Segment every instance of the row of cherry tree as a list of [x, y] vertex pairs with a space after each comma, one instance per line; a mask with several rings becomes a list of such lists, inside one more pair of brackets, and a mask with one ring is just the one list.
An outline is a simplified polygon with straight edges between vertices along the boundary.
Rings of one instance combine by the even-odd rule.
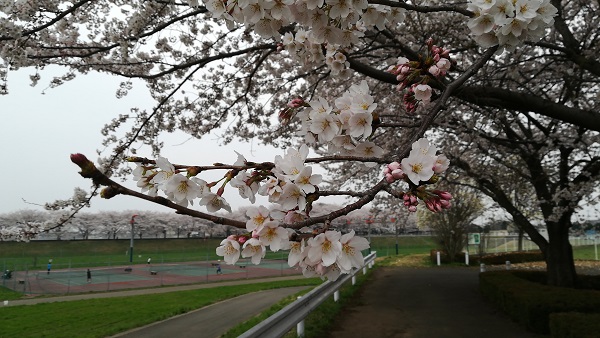
[[[215, 225], [209, 221], [182, 215], [166, 212], [129, 210], [125, 211], [105, 211], [93, 213], [81, 212], [71, 218], [60, 227], [52, 227], [65, 217], [65, 212], [30, 210], [20, 210], [13, 212], [0, 214], [0, 241], [26, 239], [18, 238], [19, 234], [36, 233], [38, 238], [65, 240], [74, 239], [128, 239], [131, 235], [131, 218], [135, 214], [134, 233], [134, 238], [184, 238], [197, 237], [222, 238], [232, 233], [241, 234], [241, 230], [234, 227], [222, 225]], [[337, 219], [334, 223], [335, 228], [347, 231], [353, 230], [364, 232], [368, 227], [374, 233], [380, 233], [384, 227], [388, 230], [397, 226], [405, 227], [415, 227], [414, 220], [407, 220], [404, 215], [382, 215], [378, 218], [368, 210], [361, 209], [352, 212], [348, 215]], [[339, 205], [316, 203], [313, 210], [318, 214], [324, 214], [340, 208]], [[233, 211], [229, 217], [242, 221], [246, 218], [247, 207], [242, 207]], [[46, 233], [42, 231], [48, 228], [54, 228]]]
[[[239, 228], [247, 232], [227, 239], [218, 250], [230, 264], [241, 255], [259, 259], [267, 249], [291, 248], [293, 258], [306, 274], [334, 277], [360, 265], [356, 251], [367, 245], [363, 239], [328, 229], [333, 220], [374, 201], [381, 207], [398, 205], [411, 211], [421, 207], [438, 213], [451, 206], [451, 193], [434, 188], [447, 171], [457, 182], [481, 190], [504, 208], [541, 249], [546, 259], [550, 285], [575, 286], [576, 276], [568, 234], [573, 215], [583, 203], [593, 202], [600, 173], [600, 123], [598, 42], [599, 6], [597, 1], [567, 0], [471, 0], [464, 2], [381, 0], [263, 0], [149, 1], [81, 0], [72, 2], [24, 0], [0, 3], [0, 57], [4, 63], [0, 75], [5, 81], [8, 70], [32, 66], [32, 83], [40, 81], [45, 65], [64, 65], [66, 73], [49, 81], [53, 87], [94, 70], [123, 77], [117, 96], [126, 96], [136, 78], [143, 80], [157, 103], [152, 110], [135, 109], [121, 114], [103, 128], [107, 146], [114, 150], [95, 165], [79, 153], [70, 157], [94, 183], [92, 192], [47, 207], [85, 206], [96, 193], [108, 199], [120, 193], [158, 203], [184, 214]], [[177, 129], [199, 138], [218, 127], [226, 127], [225, 139], [257, 139], [286, 149], [271, 162], [255, 163], [241, 155], [234, 164], [185, 163], [191, 159], [167, 159], [160, 156], [159, 134]], [[235, 192], [252, 202], [261, 194], [270, 204], [249, 209], [246, 222], [212, 214], [215, 210], [229, 210], [226, 195]], [[312, 203], [330, 196], [347, 196], [348, 205], [324, 215], [311, 215]], [[129, 190], [111, 178], [131, 175], [143, 192]], [[542, 237], [532, 225], [530, 215], [539, 215], [548, 229], [549, 239]], [[210, 169], [224, 171], [222, 180], [206, 182], [201, 175]], [[151, 146], [153, 159], [136, 156], [141, 145]], [[327, 168], [329, 177], [313, 174], [312, 164]], [[194, 201], [206, 207], [207, 213], [189, 206]], [[309, 148], [317, 155], [309, 158]]]

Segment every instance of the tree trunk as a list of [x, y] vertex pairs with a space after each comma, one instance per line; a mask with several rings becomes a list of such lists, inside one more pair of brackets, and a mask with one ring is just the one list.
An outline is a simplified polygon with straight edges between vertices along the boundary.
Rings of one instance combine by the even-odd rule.
[[524, 231], [523, 229], [519, 227], [518, 232], [518, 246], [517, 250], [519, 251], [523, 251], [523, 247]]
[[547, 222], [547, 226], [549, 238], [549, 242], [544, 253], [547, 266], [547, 285], [563, 287], [576, 287], [577, 277], [573, 257], [573, 251], [569, 241], [569, 235], [568, 231], [569, 227], [553, 222]]

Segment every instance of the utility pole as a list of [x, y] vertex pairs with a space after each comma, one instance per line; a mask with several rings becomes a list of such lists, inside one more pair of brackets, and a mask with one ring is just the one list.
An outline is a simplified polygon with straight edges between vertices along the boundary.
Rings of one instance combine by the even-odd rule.
[[135, 221], [135, 217], [139, 215], [135, 214], [134, 214], [131, 219], [130, 221], [131, 227], [130, 247], [130, 263], [134, 262], [133, 261], [133, 252], [134, 240], [134, 236], [135, 232], [134, 231]]

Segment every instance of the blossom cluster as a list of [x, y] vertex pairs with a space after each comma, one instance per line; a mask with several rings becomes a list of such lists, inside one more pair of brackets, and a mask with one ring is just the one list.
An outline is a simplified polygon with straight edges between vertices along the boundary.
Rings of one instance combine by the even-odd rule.
[[[153, 166], [139, 163], [133, 172], [134, 178], [139, 188], [151, 196], [156, 196], [160, 190], [170, 201], [184, 206], [193, 205], [195, 199], [200, 198], [199, 205], [205, 206], [209, 212], [215, 212], [221, 209], [231, 212], [231, 208], [227, 201], [222, 197], [226, 183], [238, 190], [241, 197], [248, 199], [254, 204], [257, 194], [268, 197], [269, 202], [279, 204], [282, 210], [294, 210], [303, 211], [306, 206], [306, 195], [316, 191], [316, 187], [322, 180], [321, 175], [312, 173], [312, 167], [304, 165], [308, 154], [308, 147], [304, 145], [297, 149], [289, 149], [284, 156], [276, 155], [274, 163], [274, 167], [270, 170], [255, 170], [249, 173], [247, 168], [236, 170], [235, 177], [230, 171], [225, 178], [225, 183], [218, 188], [216, 193], [210, 190], [219, 182], [209, 183], [197, 177], [194, 167], [178, 169], [164, 157], [158, 157]], [[238, 154], [238, 159], [233, 166], [245, 168], [246, 160], [242, 155]]]
[[297, 102], [296, 107], [303, 108], [298, 111], [296, 115], [301, 121], [302, 127], [298, 134], [304, 137], [306, 143], [311, 144], [317, 142], [328, 145], [329, 153], [349, 156], [370, 157], [380, 157], [383, 153], [383, 149], [367, 139], [373, 134], [373, 127], [376, 122], [377, 116], [375, 112], [377, 105], [369, 92], [367, 81], [363, 81], [358, 85], [352, 85], [342, 96], [335, 99], [332, 106], [324, 98], [318, 97], [309, 102]]
[[[392, 8], [385, 6], [368, 4], [368, 0], [283, 0], [279, 1], [265, 0], [204, 0], [206, 7], [215, 18], [224, 18], [230, 27], [237, 23], [253, 27], [254, 32], [264, 38], [282, 38], [282, 45], [293, 57], [302, 60], [307, 63], [324, 61], [323, 53], [321, 49], [323, 44], [327, 43], [327, 53], [325, 60], [335, 74], [346, 67], [345, 58], [342, 52], [343, 48], [357, 42], [359, 38], [363, 36], [365, 31], [374, 27], [384, 30], [386, 25], [396, 24], [404, 20], [404, 10], [400, 8]], [[294, 32], [287, 32], [282, 37], [279, 32], [282, 27], [288, 26], [294, 22]]]
[[440, 47], [434, 44], [431, 38], [427, 40], [428, 52], [426, 56], [422, 57], [418, 60], [412, 61], [405, 57], [399, 57], [395, 65], [389, 66], [387, 71], [395, 75], [399, 83], [397, 87], [398, 92], [408, 88], [408, 92], [404, 95], [403, 100], [405, 106], [405, 110], [409, 113], [414, 113], [420, 104], [427, 105], [431, 100], [433, 90], [428, 83], [433, 79], [438, 80], [444, 77], [450, 69], [452, 65], [449, 55], [450, 51], [446, 48]]
[[392, 162], [384, 168], [383, 173], [386, 179], [390, 184], [400, 180], [408, 182], [412, 189], [403, 195], [404, 204], [410, 211], [415, 212], [418, 204], [418, 199], [423, 200], [427, 208], [434, 212], [449, 208], [450, 204], [449, 202], [452, 197], [449, 193], [437, 190], [429, 191], [423, 185], [437, 180], [437, 176], [446, 171], [449, 166], [449, 161], [446, 156], [442, 154], [436, 155], [437, 149], [435, 146], [430, 144], [426, 138], [422, 138], [412, 144], [412, 149], [407, 158], [402, 159], [400, 163], [396, 162]]
[[355, 236], [354, 230], [344, 235], [337, 231], [326, 231], [306, 240], [289, 241], [289, 237], [295, 231], [280, 227], [284, 215], [276, 210], [272, 211], [263, 206], [249, 208], [247, 212], [248, 220], [245, 226], [249, 233], [245, 235], [232, 235], [223, 240], [216, 250], [217, 255], [222, 256], [227, 264], [234, 264], [241, 258], [250, 258], [253, 264], [259, 264], [261, 260], [265, 256], [267, 247], [275, 252], [281, 249], [289, 250], [288, 261], [289, 266], [302, 269], [303, 275], [307, 277], [320, 276], [334, 281], [343, 273], [348, 273], [354, 268], [362, 268], [364, 260], [361, 251], [369, 248], [369, 242], [364, 238]]
[[510, 52], [525, 41], [538, 42], [544, 35], [546, 29], [552, 26], [558, 11], [548, 0], [469, 0], [468, 7], [474, 14], [467, 24], [472, 33], [474, 40], [484, 48], [499, 45]]

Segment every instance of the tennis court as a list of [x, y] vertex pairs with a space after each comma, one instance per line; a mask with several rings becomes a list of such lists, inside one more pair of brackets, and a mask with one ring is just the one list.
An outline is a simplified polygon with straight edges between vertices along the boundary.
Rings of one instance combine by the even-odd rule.
[[[109, 291], [136, 288], [158, 287], [168, 285], [177, 285], [199, 283], [207, 283], [226, 280], [243, 279], [300, 274], [299, 270], [289, 268], [286, 260], [265, 260], [259, 265], [254, 265], [246, 261], [241, 261], [234, 265], [222, 264], [218, 261], [208, 261], [193, 263], [140, 264], [134, 265], [90, 268], [91, 280], [87, 280], [87, 268], [65, 269], [52, 270], [49, 274], [46, 270], [34, 271], [14, 271], [11, 279], [3, 281], [3, 285], [16, 291], [31, 295], [46, 294], [62, 294]], [[221, 265], [221, 272], [217, 274], [217, 265]]]

